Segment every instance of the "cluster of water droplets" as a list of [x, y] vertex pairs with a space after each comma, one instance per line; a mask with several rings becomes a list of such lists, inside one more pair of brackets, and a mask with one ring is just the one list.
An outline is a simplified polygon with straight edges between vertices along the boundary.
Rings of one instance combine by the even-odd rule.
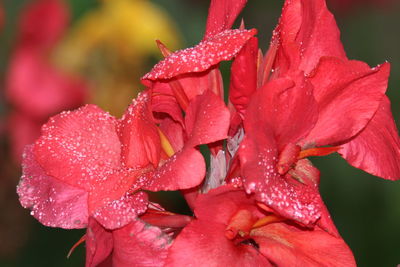
[[289, 174], [284, 175], [278, 174], [276, 167], [278, 160], [277, 155], [278, 153], [276, 148], [260, 148], [258, 154], [255, 158], [254, 175], [249, 173], [244, 181], [246, 193], [250, 194], [254, 192], [257, 200], [271, 207], [279, 213], [286, 216], [307, 224], [315, 222], [321, 216], [321, 203], [317, 189], [296, 182], [291, 178]]
[[154, 66], [151, 72], [147, 73], [142, 79], [156, 80], [157, 79], [169, 79], [183, 73], [201, 72], [206, 70], [223, 60], [229, 60], [238, 53], [247, 40], [256, 33], [254, 30], [249, 30], [229, 29], [208, 38], [202, 41], [194, 47], [180, 50], [172, 54]]
[[146, 211], [148, 202], [147, 195], [143, 192], [139, 192], [135, 193], [127, 192], [120, 198], [109, 202], [105, 205], [96, 210], [92, 215], [96, 220], [100, 222], [103, 226], [109, 229], [113, 229], [118, 228], [124, 226], [130, 222], [138, 216]]
[[43, 126], [41, 138], [35, 144], [35, 149], [39, 163], [43, 165], [47, 172], [59, 179], [71, 185], [79, 185], [81, 188], [90, 189], [92, 183], [98, 183], [105, 179], [109, 173], [120, 166], [120, 144], [115, 127], [116, 121], [112, 116], [93, 105], [88, 105], [72, 112], [68, 111], [51, 118], [48, 123]]
[[43, 224], [52, 227], [60, 227], [65, 229], [78, 228], [84, 228], [87, 223], [87, 192], [79, 188], [74, 187], [62, 182], [51, 176], [47, 175], [40, 165], [35, 160], [33, 152], [33, 145], [26, 146], [23, 158], [23, 174], [19, 184], [17, 190], [22, 206], [31, 209], [31, 214]]

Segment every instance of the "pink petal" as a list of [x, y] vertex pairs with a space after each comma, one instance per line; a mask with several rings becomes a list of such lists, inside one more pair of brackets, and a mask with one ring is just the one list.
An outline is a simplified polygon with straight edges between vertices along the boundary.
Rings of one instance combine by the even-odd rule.
[[195, 262], [196, 266], [253, 266], [272, 266], [266, 258], [262, 255], [253, 246], [242, 244], [237, 244], [225, 237], [225, 230], [228, 225], [215, 222], [208, 221], [206, 217], [192, 222], [184, 228], [175, 240], [170, 249], [166, 262], [166, 266], [191, 266]]
[[56, 44], [56, 42], [62, 35], [68, 24], [69, 16], [69, 12], [66, 4], [64, 1], [56, 0], [39, 0], [33, 2], [26, 6], [21, 19], [19, 27], [20, 29], [20, 33], [21, 43], [28, 45], [34, 45], [43, 48], [47, 48]]
[[338, 152], [352, 165], [363, 170], [386, 179], [395, 180], [400, 179], [400, 142], [397, 129], [391, 113], [390, 102], [386, 95], [381, 102], [377, 111], [364, 129], [356, 136], [347, 143], [340, 146], [343, 148]]
[[86, 263], [85, 267], [97, 267], [100, 263], [104, 262], [111, 253], [113, 248], [113, 243], [112, 232], [105, 229], [94, 219], [90, 217], [89, 222], [86, 234]]
[[186, 112], [185, 123], [188, 140], [185, 146], [192, 147], [199, 145], [211, 143], [226, 138], [230, 121], [230, 113], [223, 101], [210, 91], [206, 91], [203, 95], [197, 96], [190, 104]]
[[122, 145], [121, 150], [121, 156], [123, 164], [127, 167], [134, 168], [141, 168], [145, 167], [149, 164], [153, 164], [153, 166], [157, 167], [160, 159], [161, 148], [160, 137], [151, 112], [149, 104], [149, 97], [148, 92], [143, 92], [135, 99], [133, 101], [118, 124], [118, 132]]
[[157, 227], [151, 226], [140, 220], [136, 220], [128, 225], [117, 230], [113, 231], [114, 248], [113, 253], [113, 266], [119, 267], [144, 266], [164, 266], [164, 264], [171, 241], [170, 237], [165, 234]]
[[143, 192], [134, 193], [129, 191], [122, 196], [118, 199], [109, 201], [109, 202], [98, 208], [94, 211], [92, 211], [92, 215], [101, 225], [107, 229], [114, 229], [122, 227], [136, 220], [137, 216], [141, 214], [146, 211], [148, 203], [147, 195]]
[[258, 129], [251, 132], [246, 132], [247, 136], [243, 140], [239, 149], [239, 156], [241, 165], [244, 185], [247, 193], [255, 192], [255, 198], [273, 209], [280, 215], [300, 222], [306, 225], [314, 223], [321, 215], [321, 211], [323, 204], [316, 187], [303, 184], [295, 180], [288, 174], [283, 176], [278, 173], [276, 168], [278, 160], [278, 150], [273, 136], [271, 131], [268, 132], [268, 128], [260, 126]]
[[253, 131], [259, 131], [260, 127], [268, 127], [273, 131], [279, 151], [288, 143], [296, 144], [301, 139], [306, 136], [313, 127], [317, 119], [318, 113], [317, 104], [313, 96], [313, 86], [300, 74], [295, 77], [294, 82], [288, 79], [276, 79], [269, 82], [254, 94], [247, 110], [244, 123], [246, 132]]
[[386, 90], [390, 67], [388, 62], [371, 70], [365, 63], [357, 61], [344, 61], [333, 58], [323, 58], [311, 79], [315, 89], [314, 94], [319, 106], [319, 117], [317, 123], [314, 128], [307, 137], [305, 142], [311, 143], [320, 146], [340, 143], [356, 135], [371, 119], [378, 107]]
[[239, 113], [243, 116], [248, 104], [250, 100], [251, 95], [255, 92], [257, 85], [257, 69], [258, 47], [258, 39], [254, 37], [249, 40], [249, 41], [242, 49], [238, 54], [232, 64], [231, 73], [231, 79], [229, 91], [229, 99]]
[[217, 66], [214, 66], [207, 70], [200, 73], [194, 72], [196, 73], [192, 73], [185, 75], [180, 76], [178, 80], [182, 87], [189, 101], [191, 100], [198, 95], [204, 94], [203, 93], [208, 90], [211, 90], [210, 79], [210, 72], [212, 69], [216, 67]]
[[281, 44], [281, 48], [277, 55], [277, 63], [274, 68], [278, 68], [282, 65], [289, 64], [283, 62], [289, 58], [290, 62], [291, 68], [303, 70], [307, 74], [311, 72], [318, 63], [321, 57], [326, 56], [339, 57], [337, 58], [346, 59], [346, 56], [340, 40], [340, 33], [333, 16], [328, 10], [324, 0], [308, 1], [310, 0], [296, 0], [290, 1], [286, 0], [279, 24], [275, 31], [274, 38], [279, 40]]
[[34, 50], [28, 47], [19, 47], [11, 60], [6, 82], [6, 94], [10, 102], [20, 110], [28, 114], [41, 120], [45, 120], [51, 115], [66, 109], [74, 108], [80, 106], [86, 97], [86, 88], [83, 82], [77, 78], [66, 75], [62, 73], [49, 64], [43, 55], [39, 54]]
[[23, 162], [23, 174], [17, 189], [21, 204], [23, 207], [32, 209], [31, 214], [43, 224], [52, 227], [58, 227], [66, 229], [79, 228], [85, 228], [88, 220], [88, 213], [87, 200], [88, 196], [87, 192], [79, 188], [71, 186], [58, 180], [53, 177], [46, 174], [43, 168], [39, 165], [34, 156], [33, 151], [33, 145], [25, 147]]
[[278, 266], [357, 266], [351, 251], [343, 240], [339, 237], [332, 236], [316, 227], [314, 230], [306, 230], [298, 228], [294, 226], [283, 223], [273, 223], [263, 227], [255, 229], [251, 233], [254, 240], [259, 244], [261, 253]]
[[145, 169], [133, 170], [135, 169], [129, 170], [122, 169], [104, 177], [101, 182], [92, 184], [91, 189], [89, 193], [89, 212], [93, 211], [107, 204], [111, 201], [117, 200], [121, 198], [127, 191], [139, 189], [140, 187], [139, 183], [137, 182], [137, 178], [142, 174]]
[[247, 0], [212, 0], [210, 6], [207, 20], [205, 38], [215, 35], [227, 29], [230, 29], [238, 15], [246, 4]]
[[224, 224], [228, 226], [229, 221], [232, 217], [238, 210], [243, 208], [256, 210], [255, 202], [253, 198], [247, 197], [244, 191], [231, 185], [223, 185], [213, 189], [212, 189], [206, 194], [200, 194], [197, 199], [195, 205], [194, 211], [197, 218], [204, 220], [210, 223]]
[[56, 178], [68, 184], [90, 191], [92, 187], [103, 182], [106, 176], [121, 167], [120, 155], [121, 153], [120, 142], [115, 129], [116, 121], [113, 117], [96, 106], [92, 105], [87, 105], [77, 110], [64, 112], [51, 118], [42, 128], [42, 135], [35, 144], [34, 149], [34, 153], [37, 160], [47, 174]]
[[162, 120], [165, 116], [167, 114], [174, 120], [183, 124], [183, 120], [182, 113], [181, 109], [174, 96], [169, 85], [169, 83], [165, 82], [154, 82], [152, 86], [152, 91], [151, 108], [154, 114], [156, 120]]
[[256, 32], [256, 30], [226, 30], [208, 38], [199, 43], [197, 46], [178, 51], [169, 56], [154, 66], [151, 72], [147, 73], [142, 79], [147, 80], [170, 79], [181, 74], [206, 71], [206, 70], [224, 60], [229, 60], [239, 52], [241, 48]]
[[143, 189], [153, 191], [177, 190], [184, 189], [188, 189], [199, 185], [205, 177], [205, 165], [204, 158], [198, 150], [193, 148], [184, 148], [182, 151], [175, 154], [166, 161], [166, 163], [154, 171], [145, 174], [138, 180], [145, 180], [148, 184], [143, 187]]
[[159, 128], [164, 133], [172, 147], [174, 151], [179, 151], [183, 148], [184, 144], [184, 131], [181, 123], [176, 122], [168, 117], [167, 117], [161, 121]]

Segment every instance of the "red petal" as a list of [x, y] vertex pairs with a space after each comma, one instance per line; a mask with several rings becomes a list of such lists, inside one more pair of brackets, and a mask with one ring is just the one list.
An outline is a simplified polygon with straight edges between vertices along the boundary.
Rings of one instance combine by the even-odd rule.
[[227, 225], [207, 220], [207, 217], [200, 220], [194, 221], [185, 227], [175, 240], [169, 251], [168, 257], [166, 261], [166, 266], [192, 266], [194, 261], [197, 266], [249, 266], [272, 266], [267, 259], [263, 256], [252, 246], [243, 244], [237, 244], [225, 237], [225, 230]]
[[340, 143], [356, 135], [371, 119], [378, 107], [386, 90], [390, 66], [386, 63], [378, 67], [371, 69], [363, 62], [355, 61], [344, 61], [333, 58], [324, 58], [321, 61], [314, 75], [311, 79], [315, 89], [314, 94], [319, 106], [319, 118], [314, 128], [306, 138], [308, 142], [318, 146], [328, 145]]
[[236, 109], [241, 115], [244, 115], [245, 110], [250, 100], [251, 95], [255, 92], [257, 84], [257, 69], [258, 47], [258, 39], [254, 37], [249, 40], [249, 41], [242, 49], [238, 54], [232, 64], [231, 73], [231, 80], [229, 92], [229, 99]]
[[[176, 100], [172, 92], [168, 83], [166, 82], [154, 82], [152, 88], [152, 99], [151, 104], [152, 104], [151, 108], [155, 115], [155, 119], [163, 120], [164, 113], [168, 114], [172, 119], [183, 124], [182, 112], [179, 105]], [[160, 112], [162, 114], [156, 114]]]
[[23, 174], [17, 189], [21, 204], [24, 207], [32, 210], [31, 214], [43, 224], [52, 227], [58, 227], [66, 229], [77, 228], [85, 228], [88, 220], [87, 192], [79, 188], [71, 186], [58, 180], [51, 176], [47, 175], [40, 165], [36, 161], [33, 154], [33, 146], [27, 146], [25, 149], [23, 163]]
[[55, 44], [61, 36], [68, 25], [69, 13], [66, 3], [64, 1], [56, 0], [39, 0], [31, 3], [30, 5], [26, 6], [19, 25], [20, 31], [20, 37], [23, 44], [37, 46], [43, 48], [47, 48]]
[[[340, 34], [333, 16], [328, 10], [324, 0], [309, 1], [303, 0], [295, 0], [291, 1], [286, 1], [279, 24], [275, 32], [274, 38], [278, 38], [281, 44], [280, 48], [277, 55], [277, 61], [274, 68], [280, 68], [288, 64], [291, 68], [303, 70], [306, 74], [310, 73], [318, 63], [321, 57], [326, 56], [330, 56], [345, 59], [346, 57], [343, 47], [340, 41]], [[292, 62], [284, 62], [288, 60]], [[283, 73], [285, 70], [281, 70]]]
[[153, 164], [154, 167], [157, 167], [160, 159], [161, 147], [160, 137], [149, 107], [149, 96], [147, 92], [144, 92], [139, 95], [131, 104], [118, 124], [118, 131], [122, 146], [121, 157], [124, 165], [131, 168], [141, 168], [145, 167], [149, 164]]
[[251, 236], [260, 245], [260, 252], [273, 262], [278, 266], [357, 266], [351, 251], [343, 240], [339, 237], [333, 236], [317, 228], [313, 230], [306, 230], [282, 223], [275, 223], [256, 229], [251, 232]]
[[159, 126], [161, 131], [164, 133], [172, 147], [174, 151], [179, 151], [183, 148], [184, 144], [184, 135], [183, 137], [184, 131], [181, 123], [176, 122], [168, 117], [164, 118], [166, 119], [163, 119]]
[[212, 0], [210, 6], [207, 20], [205, 38], [215, 35], [227, 29], [230, 29], [238, 15], [246, 4], [247, 0]]
[[352, 165], [363, 170], [386, 179], [395, 180], [400, 179], [400, 142], [397, 129], [391, 113], [390, 103], [389, 99], [385, 95], [376, 113], [367, 125], [355, 138], [350, 140], [347, 144], [341, 145], [342, 149], [339, 151], [346, 160]]
[[140, 220], [137, 220], [124, 227], [113, 231], [114, 248], [113, 253], [113, 266], [119, 267], [144, 266], [164, 266], [164, 262], [171, 242], [170, 237], [165, 234], [157, 227], [151, 226]]
[[254, 95], [246, 113], [244, 124], [246, 132], [259, 131], [260, 128], [267, 127], [273, 131], [280, 152], [284, 145], [291, 143], [295, 144], [301, 139], [307, 135], [314, 125], [317, 119], [318, 113], [317, 104], [313, 96], [313, 88], [301, 74], [296, 76], [295, 85], [290, 79], [276, 79], [269, 82]]
[[313, 223], [321, 216], [321, 209], [323, 204], [316, 187], [305, 185], [295, 180], [289, 175], [283, 176], [278, 174], [276, 167], [278, 154], [277, 148], [271, 132], [267, 133], [267, 128], [260, 126], [258, 131], [248, 132], [239, 149], [239, 155], [241, 164], [244, 183], [247, 193], [254, 192], [257, 200], [264, 203], [275, 210], [278, 214], [288, 218], [296, 220], [306, 225]]
[[108, 174], [121, 167], [120, 156], [120, 142], [117, 135], [115, 127], [116, 122], [114, 118], [94, 105], [88, 105], [77, 110], [70, 112], [64, 112], [51, 118], [42, 128], [42, 135], [35, 144], [34, 149], [34, 153], [38, 162], [48, 174], [68, 184], [79, 187], [88, 191], [97, 184], [101, 184]]
[[226, 30], [202, 41], [197, 46], [175, 52], [153, 67], [154, 68], [141, 79], [147, 80], [170, 79], [181, 74], [206, 71], [206, 70], [224, 60], [229, 60], [239, 52], [241, 48], [256, 32], [256, 30]]
[[206, 144], [221, 140], [227, 137], [227, 133], [230, 121], [230, 113], [223, 101], [210, 91], [206, 91], [203, 95], [197, 96], [190, 104], [186, 112], [185, 123], [188, 140], [185, 146], [192, 147], [202, 144]]
[[240, 208], [244, 208], [256, 210], [255, 203], [254, 199], [247, 197], [244, 191], [240, 189], [234, 187], [230, 185], [224, 185], [211, 190], [206, 194], [200, 194], [197, 199], [195, 205], [194, 211], [197, 218], [204, 220], [211, 223], [223, 224], [228, 225], [230, 219]]
[[148, 184], [143, 187], [143, 189], [153, 191], [169, 190], [188, 189], [196, 186], [200, 184], [205, 176], [205, 164], [204, 159], [200, 152], [193, 148], [184, 148], [182, 151], [175, 154], [167, 160], [165, 164], [153, 172], [148, 172], [138, 179], [148, 181]]
[[114, 229], [122, 227], [135, 220], [137, 217], [139, 215], [146, 211], [148, 203], [147, 195], [142, 192], [134, 193], [128, 192], [120, 198], [116, 200], [111, 201], [99, 208], [92, 213], [94, 218], [103, 226], [108, 229]]
[[84, 100], [86, 96], [86, 88], [83, 82], [73, 77], [68, 76], [60, 72], [52, 66], [48, 64], [44, 57], [31, 48], [21, 47], [17, 51], [12, 57], [7, 77], [7, 81], [6, 91], [9, 101], [19, 109], [33, 117], [39, 118], [41, 120], [47, 119], [51, 115], [66, 109], [78, 107]]
[[193, 99], [195, 96], [203, 94], [207, 90], [211, 89], [210, 84], [210, 70], [216, 67], [215, 65], [214, 67], [206, 71], [199, 73], [191, 73], [187, 75], [183, 75], [178, 78], [180, 79], [177, 79], [181, 85], [189, 101]]
[[112, 232], [105, 229], [94, 219], [90, 217], [88, 227], [86, 235], [86, 263], [85, 267], [96, 267], [105, 260], [106, 260], [112, 251], [113, 245]]
[[149, 224], [160, 227], [169, 228], [176, 228], [176, 229], [185, 227], [189, 222], [193, 220], [193, 217], [185, 215], [173, 214], [169, 214], [168, 212], [162, 213], [155, 213], [157, 212], [152, 213], [148, 211], [148, 212], [144, 213], [140, 218], [140, 219]]

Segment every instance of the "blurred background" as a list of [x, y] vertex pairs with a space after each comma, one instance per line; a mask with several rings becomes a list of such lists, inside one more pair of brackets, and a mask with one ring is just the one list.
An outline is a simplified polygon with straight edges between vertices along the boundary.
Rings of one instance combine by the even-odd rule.
[[[195, 45], [203, 36], [209, 1], [203, 0], [59, 0], [22, 0], [16, 1], [6, 0], [1, 2], [0, 17], [0, 230], [0, 266], [84, 266], [84, 245], [79, 246], [68, 260], [66, 256], [70, 248], [84, 234], [84, 230], [64, 230], [48, 228], [41, 225], [19, 204], [15, 189], [21, 173], [20, 156], [24, 145], [33, 142], [39, 134], [40, 126], [51, 116], [63, 110], [75, 108], [85, 103], [95, 103], [118, 117], [142, 87], [138, 81], [161, 57], [153, 40], [159, 39], [172, 50]], [[337, 155], [312, 160], [321, 170], [321, 193], [341, 234], [352, 250], [359, 266], [395, 266], [400, 263], [400, 183], [381, 180], [351, 167]], [[342, 34], [342, 39], [349, 58], [366, 61], [371, 67], [388, 60], [392, 65], [388, 94], [392, 102], [392, 111], [396, 121], [400, 122], [400, 0], [328, 0], [328, 6], [335, 15]], [[249, 2], [241, 16], [245, 19], [246, 26], [259, 28], [260, 47], [267, 49], [272, 30], [277, 22], [283, 1], [271, 0], [254, 0]], [[225, 62], [222, 66], [225, 81], [229, 81], [229, 65]]]

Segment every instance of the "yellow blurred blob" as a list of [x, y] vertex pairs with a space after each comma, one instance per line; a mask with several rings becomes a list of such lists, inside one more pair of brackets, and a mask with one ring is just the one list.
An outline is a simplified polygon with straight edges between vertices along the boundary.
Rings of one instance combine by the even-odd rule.
[[162, 56], [157, 47], [155, 40], [160, 39], [172, 50], [178, 49], [180, 42], [180, 38], [172, 21], [163, 10], [147, 0], [105, 0], [100, 3], [99, 7], [85, 14], [74, 26], [66, 37], [57, 48], [52, 56], [53, 59], [58, 66], [66, 71], [81, 75], [87, 80], [91, 89], [91, 97], [90, 102], [98, 105], [117, 116], [121, 115], [127, 106], [140, 89], [139, 78], [150, 69], [153, 64]]

